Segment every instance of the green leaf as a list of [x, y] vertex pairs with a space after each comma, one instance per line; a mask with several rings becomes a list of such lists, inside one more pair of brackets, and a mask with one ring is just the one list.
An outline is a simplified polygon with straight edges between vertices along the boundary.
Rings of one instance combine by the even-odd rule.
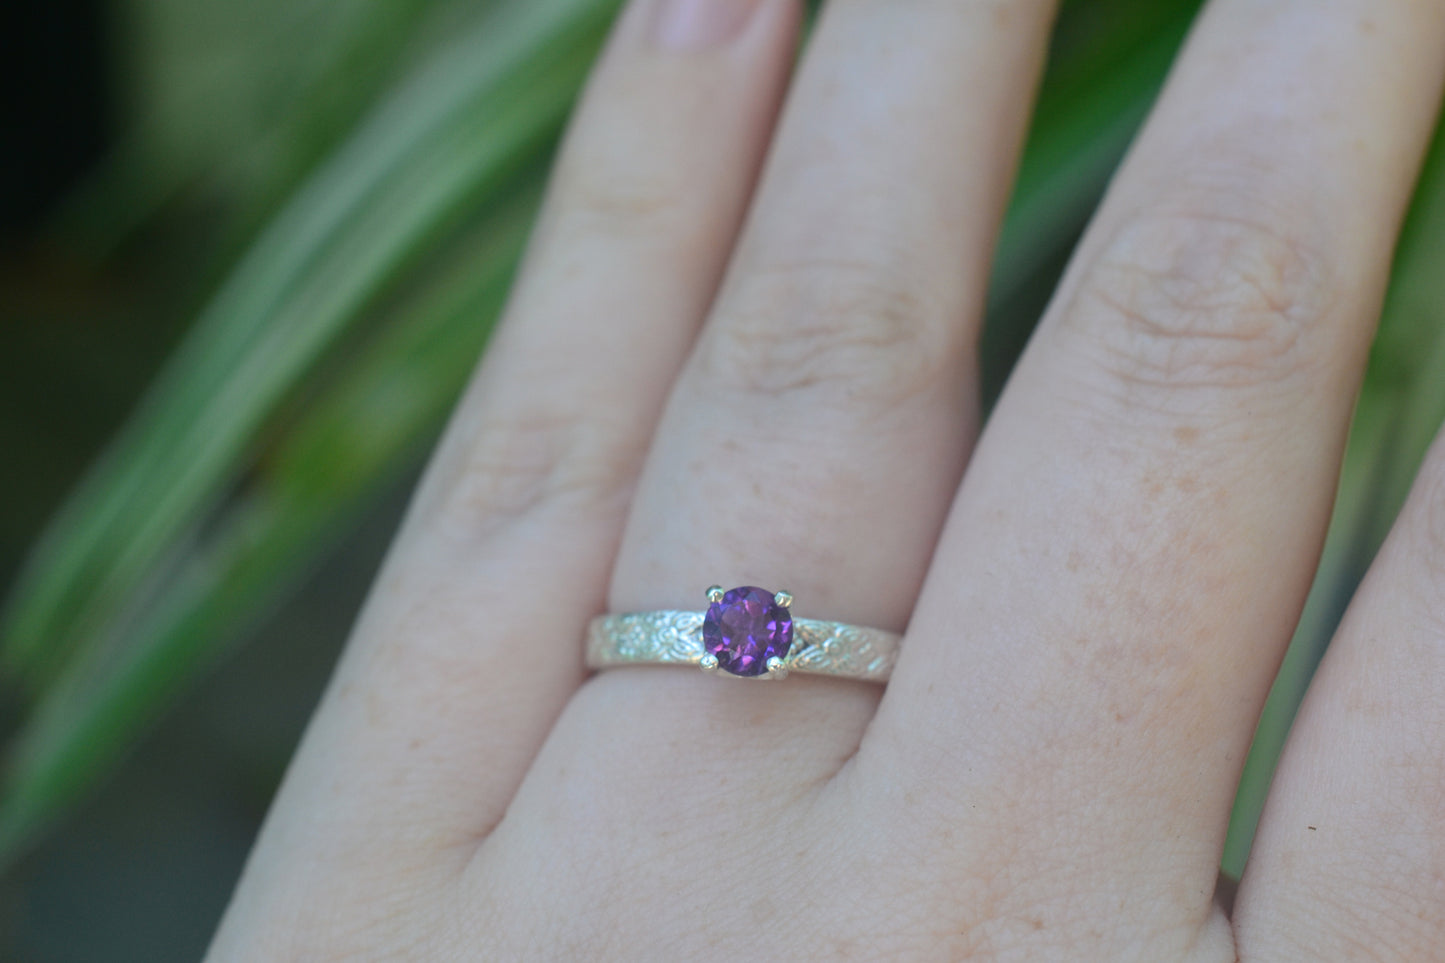
[[555, 137], [593, 56], [614, 4], [601, 0], [511, 4], [440, 54], [388, 101], [296, 196], [224, 284], [120, 437], [46, 532], [20, 580], [4, 628], [0, 656], [6, 670], [34, 689], [52, 678], [82, 638], [99, 633], [120, 611], [176, 539], [214, 505], [256, 442], [262, 426], [329, 347], [341, 340], [364, 306], [480, 198], [528, 163]]
[[[518, 0], [500, 7], [442, 49], [387, 100], [298, 192], [223, 284], [131, 420], [46, 531], [15, 587], [0, 639], [2, 668], [39, 702], [14, 740], [0, 803], [0, 859], [9, 858], [96, 779], [190, 674], [250, 622], [325, 546], [327, 537], [355, 519], [368, 493], [416, 459], [398, 447], [396, 431], [414, 443], [427, 435], [423, 412], [438, 420], [464, 376], [504, 286], [494, 265], [511, 263], [526, 227], [515, 211], [497, 220], [489, 257], [468, 266], [467, 276], [485, 285], [466, 320], [474, 339], [466, 350], [420, 355], [438, 365], [410, 403], [394, 392], [390, 416], [363, 419], [372, 448], [355, 447], [347, 474], [319, 475], [317, 457], [302, 457], [328, 437], [334, 454], [344, 439], [334, 415], [344, 402], [306, 397], [338, 348], [361, 336], [366, 309], [437, 251], [473, 213], [517, 191], [518, 178], [542, 168], [614, 13], [615, 0]], [[284, 418], [297, 405], [309, 425], [333, 411], [330, 435], [312, 428], [310, 445], [292, 441]], [[356, 363], [355, 379], [389, 363], [385, 354]], [[276, 481], [263, 498], [247, 477]]]
[[51, 227], [69, 248], [100, 257], [110, 253], [188, 189], [204, 194], [209, 210], [224, 209], [223, 221], [240, 221], [227, 232], [245, 231], [295, 184], [316, 159], [343, 137], [437, 21], [468, 0], [396, 0], [383, 4], [257, 0], [130, 0], [120, 6], [126, 43], [118, 58], [123, 62], [125, 122], [113, 149], [60, 210]]
[[377, 332], [291, 424], [284, 426], [245, 484], [200, 530], [187, 533], [154, 568], [149, 582], [132, 596], [130, 609], [85, 643], [47, 690], [12, 749], [0, 819], [0, 865], [116, 765], [137, 734], [167, 708], [187, 681], [221, 656], [304, 575], [358, 516], [419, 460], [460, 389], [504, 299], [541, 187], [533, 177], [469, 233], [410, 295], [387, 309], [399, 320]]

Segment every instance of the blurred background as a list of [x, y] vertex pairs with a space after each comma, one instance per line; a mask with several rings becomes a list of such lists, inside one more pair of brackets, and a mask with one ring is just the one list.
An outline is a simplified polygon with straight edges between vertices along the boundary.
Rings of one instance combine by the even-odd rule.
[[[486, 337], [524, 240], [556, 137], [617, 4], [612, 0], [16, 0], [0, 12], [6, 94], [0, 170], [0, 727], [0, 960], [194, 960], [203, 952], [267, 805], [403, 507], [407, 490]], [[984, 355], [988, 397], [995, 395], [1196, 11], [1196, 0], [1066, 2], [995, 269]], [[1224, 863], [1229, 873], [1242, 867], [1260, 801], [1290, 717], [1341, 609], [1395, 513], [1445, 408], [1445, 161], [1437, 147], [1428, 162], [1405, 235], [1347, 455], [1339, 504], [1319, 577], [1246, 769]]]

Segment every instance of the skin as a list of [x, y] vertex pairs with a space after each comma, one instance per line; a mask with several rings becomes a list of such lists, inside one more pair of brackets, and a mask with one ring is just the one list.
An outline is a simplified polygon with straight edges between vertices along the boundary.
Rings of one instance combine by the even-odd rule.
[[[1239, 768], [1318, 560], [1347, 427], [1403, 212], [1434, 120], [1445, 64], [1445, 3], [1438, 0], [1212, 0], [980, 439], [975, 354], [989, 261], [1054, 12], [1044, 0], [831, 0], [796, 71], [796, 0], [635, 0], [626, 8], [578, 111], [505, 321], [447, 431], [282, 788], [210, 952], [210, 960], [965, 960], [1253, 961], [1445, 960], [1445, 441], [1437, 445], [1394, 532], [1352, 605], [1297, 721], [1233, 907], [1216, 898], [1216, 873]], [[904, 652], [888, 687], [796, 676], [781, 684], [732, 683], [670, 667], [584, 672], [579, 639], [597, 612], [699, 607], [708, 584], [788, 587], [799, 615], [904, 630]]]

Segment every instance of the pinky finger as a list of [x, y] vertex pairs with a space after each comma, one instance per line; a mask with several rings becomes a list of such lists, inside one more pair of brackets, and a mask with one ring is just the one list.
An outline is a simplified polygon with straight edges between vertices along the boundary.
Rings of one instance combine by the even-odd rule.
[[1404, 511], [1351, 607], [1305, 701], [1279, 768], [1236, 905], [1236, 930], [1241, 958], [1251, 960], [1445, 960], [1445, 437], [1437, 441]]

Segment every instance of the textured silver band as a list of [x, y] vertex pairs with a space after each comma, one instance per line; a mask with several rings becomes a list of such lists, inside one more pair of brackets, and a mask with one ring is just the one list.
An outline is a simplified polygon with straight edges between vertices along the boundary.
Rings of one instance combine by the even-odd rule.
[[[652, 612], [601, 616], [590, 622], [586, 652], [586, 665], [594, 669], [644, 664], [700, 665], [705, 650], [702, 639], [703, 612], [681, 611]], [[901, 637], [892, 632], [831, 622], [793, 618], [793, 643], [783, 662], [787, 671], [886, 683], [894, 665]]]

